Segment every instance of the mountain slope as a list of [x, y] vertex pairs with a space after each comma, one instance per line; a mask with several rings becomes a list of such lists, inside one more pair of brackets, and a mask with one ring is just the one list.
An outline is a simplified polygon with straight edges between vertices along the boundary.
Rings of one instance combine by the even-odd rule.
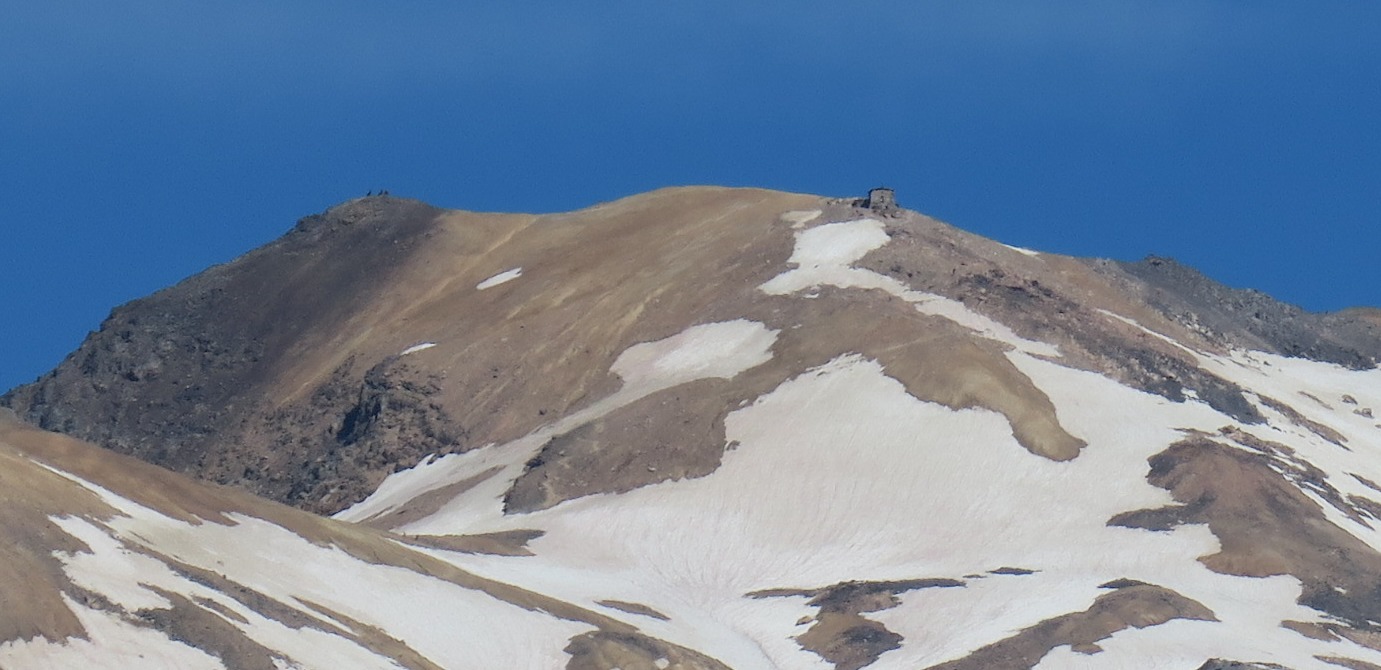
[[[337, 512], [331, 533], [405, 539], [433, 575], [457, 573], [543, 597], [586, 627], [550, 629], [536, 649], [568, 644], [571, 657], [550, 654], [531, 667], [710, 667], [759, 668], [1228, 667], [1240, 661], [1294, 668], [1381, 667], [1381, 423], [1380, 327], [1368, 310], [1313, 316], [1255, 293], [1230, 290], [1161, 258], [1134, 265], [1068, 258], [1004, 246], [908, 211], [870, 211], [863, 202], [745, 189], [691, 188], [659, 191], [569, 214], [539, 216], [450, 213], [387, 197], [354, 200], [304, 222], [280, 242], [121, 309], [55, 372], [3, 398], [28, 421], [313, 510]], [[394, 637], [414, 623], [406, 614], [375, 612], [370, 624]], [[84, 528], [26, 538], [70, 554]], [[56, 502], [32, 519], [67, 515]]]
[[670, 661], [685, 668], [721, 668], [713, 660], [639, 634], [634, 624], [474, 575], [410, 547], [399, 538], [291, 509], [228, 489], [211, 487], [77, 441], [0, 418], [0, 472], [6, 495], [0, 526], [8, 542], [1, 549], [0, 668], [215, 668], [336, 667], [409, 669], [578, 666], [601, 656]]

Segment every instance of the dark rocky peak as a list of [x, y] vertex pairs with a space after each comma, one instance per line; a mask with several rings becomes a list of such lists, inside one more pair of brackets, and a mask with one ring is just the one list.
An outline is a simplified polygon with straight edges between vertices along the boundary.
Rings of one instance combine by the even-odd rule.
[[[73, 435], [129, 455], [222, 481], [232, 481], [230, 473], [208, 469], [208, 453], [259, 449], [251, 435], [264, 403], [273, 397], [272, 382], [314, 348], [323, 335], [343, 331], [354, 313], [373, 299], [422, 245], [442, 210], [413, 200], [380, 196], [352, 200], [301, 220], [286, 236], [227, 263], [218, 265], [149, 296], [120, 306], [59, 366], [34, 382], [0, 396], [0, 401], [33, 425]], [[274, 471], [286, 471], [286, 464], [270, 461]]]
[[1295, 305], [1280, 301], [1258, 290], [1232, 288], [1214, 280], [1195, 269], [1170, 258], [1152, 255], [1138, 262], [1112, 262], [1102, 267], [1130, 276], [1139, 282], [1146, 302], [1169, 317], [1212, 338], [1231, 346], [1264, 350], [1285, 355], [1333, 363], [1356, 369], [1369, 369], [1381, 362], [1381, 325], [1358, 310], [1327, 314], [1311, 313]]
[[304, 236], [317, 239], [324, 235], [351, 227], [367, 227], [384, 225], [401, 220], [413, 220], [419, 217], [431, 218], [440, 213], [439, 209], [417, 200], [386, 195], [375, 195], [349, 200], [333, 206], [322, 212], [300, 219], [286, 238], [300, 238]]

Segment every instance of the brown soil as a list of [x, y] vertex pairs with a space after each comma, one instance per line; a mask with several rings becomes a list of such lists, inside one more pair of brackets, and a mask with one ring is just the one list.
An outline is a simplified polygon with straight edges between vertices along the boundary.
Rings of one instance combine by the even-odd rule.
[[796, 639], [803, 648], [834, 664], [837, 670], [857, 670], [875, 662], [884, 652], [898, 648], [903, 638], [880, 623], [866, 618], [862, 614], [893, 608], [900, 604], [899, 594], [922, 588], [963, 587], [964, 582], [952, 579], [930, 578], [887, 582], [847, 582], [817, 589], [773, 589], [749, 593], [749, 597], [810, 597], [809, 605], [819, 609], [813, 625]]
[[573, 656], [566, 666], [566, 670], [607, 670], [614, 668], [621, 670], [730, 670], [727, 666], [712, 658], [696, 652], [633, 632], [620, 633], [600, 631], [574, 637], [564, 651]]
[[172, 639], [202, 650], [220, 659], [226, 667], [238, 670], [275, 670], [274, 659], [284, 657], [246, 637], [222, 616], [230, 614], [209, 603], [194, 602], [180, 594], [154, 589], [173, 604], [172, 608], [142, 610], [133, 614], [136, 619], [149, 627], [162, 631]]
[[410, 535], [401, 537], [402, 541], [411, 545], [466, 553], [511, 556], [530, 556], [534, 555], [527, 547], [527, 543], [543, 535], [544, 531], [520, 529], [470, 535]]
[[1320, 660], [1350, 670], [1381, 670], [1381, 665], [1374, 664], [1354, 659], [1334, 656], [1316, 656]]
[[1216, 409], [1245, 423], [1259, 423], [1263, 418], [1238, 387], [1202, 369], [1180, 349], [1099, 311], [1104, 310], [1132, 319], [1152, 331], [1206, 351], [1226, 352], [1221, 342], [1212, 341], [1145, 303], [1142, 284], [1123, 274], [1108, 271], [1109, 264], [1046, 254], [1031, 257], [921, 215], [910, 214], [888, 224], [892, 242], [868, 255], [860, 265], [895, 278], [914, 289], [946, 296], [1002, 323], [1023, 337], [1056, 345], [1062, 353], [1059, 363], [1103, 374], [1128, 385], [1181, 403], [1189, 390]]
[[[1109, 524], [1162, 530], [1185, 523], [1206, 523], [1222, 545], [1219, 552], [1199, 559], [1216, 572], [1255, 577], [1289, 574], [1303, 582], [1300, 603], [1334, 616], [1360, 632], [1374, 630], [1371, 621], [1381, 621], [1381, 554], [1328, 520], [1319, 505], [1298, 488], [1306, 485], [1327, 498], [1337, 494], [1320, 474], [1304, 470], [1280, 451], [1252, 453], [1220, 444], [1207, 436], [1195, 435], [1150, 458], [1150, 483], [1169, 490], [1178, 504], [1169, 507], [1118, 515]], [[1290, 474], [1278, 473], [1272, 466]]]
[[642, 604], [616, 600], [599, 600], [596, 604], [625, 612], [645, 616], [664, 621], [670, 621], [669, 617], [650, 607]]
[[932, 666], [929, 670], [1025, 670], [1035, 666], [1045, 655], [1058, 646], [1068, 645], [1076, 652], [1091, 654], [1101, 650], [1096, 643], [1122, 630], [1159, 625], [1175, 619], [1216, 620], [1212, 612], [1201, 604], [1163, 587], [1142, 584], [1122, 587], [1100, 597], [1086, 611], [1064, 615], [1040, 623], [1003, 640], [979, 649], [964, 658]]

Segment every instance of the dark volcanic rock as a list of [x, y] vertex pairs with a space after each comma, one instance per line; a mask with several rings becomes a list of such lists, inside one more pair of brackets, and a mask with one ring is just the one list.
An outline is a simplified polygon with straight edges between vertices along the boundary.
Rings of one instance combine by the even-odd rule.
[[[361, 382], [348, 367], [302, 402], [286, 407], [267, 407], [265, 389], [301, 352], [302, 333], [339, 328], [421, 242], [441, 210], [410, 200], [375, 196], [352, 201], [300, 221], [286, 236], [231, 263], [217, 266], [152, 295], [120, 306], [55, 370], [0, 397], [0, 403], [39, 427], [72, 435], [166, 467], [222, 482], [242, 485], [257, 493], [314, 509], [330, 509], [315, 498], [325, 489], [358, 487], [359, 472], [337, 482], [346, 466], [319, 467], [329, 453], [346, 448], [369, 453], [387, 451], [380, 444], [410, 433], [430, 433], [438, 444], [452, 444], [455, 431], [439, 426], [446, 421], [423, 401], [399, 402], [389, 383], [406, 392], [408, 383], [380, 373]], [[349, 430], [332, 431], [323, 423], [344, 418], [359, 406]], [[391, 472], [393, 466], [372, 455], [359, 461]], [[273, 423], [296, 410], [301, 421]], [[422, 418], [388, 417], [416, 413]]]
[[1145, 283], [1145, 301], [1173, 319], [1216, 337], [1233, 346], [1270, 351], [1284, 355], [1339, 364], [1355, 369], [1369, 369], [1381, 362], [1381, 326], [1359, 314], [1344, 312], [1332, 314], [1314, 314], [1255, 290], [1231, 288], [1210, 279], [1197, 270], [1167, 258], [1152, 256], [1135, 263], [1116, 262], [1113, 267]]

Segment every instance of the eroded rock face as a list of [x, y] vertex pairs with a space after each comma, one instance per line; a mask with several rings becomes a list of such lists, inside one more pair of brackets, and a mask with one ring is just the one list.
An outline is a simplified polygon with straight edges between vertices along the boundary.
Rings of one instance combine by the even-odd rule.
[[[315, 508], [331, 510], [359, 499], [376, 488], [383, 475], [413, 466], [428, 455], [444, 455], [465, 448], [465, 434], [435, 398], [439, 391], [436, 375], [426, 374], [408, 366], [400, 357], [389, 357], [366, 372], [352, 403], [342, 413], [338, 401], [334, 408], [340, 418], [329, 427], [333, 430], [319, 439], [325, 451], [302, 465], [300, 473], [293, 477], [295, 487], [289, 494], [289, 500], [306, 502]], [[311, 425], [319, 418], [310, 414], [300, 417], [300, 424]], [[333, 388], [328, 385], [313, 395], [331, 394]], [[310, 457], [313, 451], [310, 444], [303, 457]], [[312, 410], [322, 406], [314, 402]]]
[[[0, 401], [37, 426], [69, 434], [148, 461], [224, 483], [238, 483], [258, 493], [312, 508], [321, 507], [298, 474], [339, 443], [322, 430], [361, 383], [358, 377], [324, 379], [307, 405], [314, 414], [283, 412], [277, 377], [299, 358], [311, 354], [303, 349], [310, 333], [346, 328], [356, 310], [371, 303], [425, 238], [440, 211], [418, 202], [391, 198], [370, 198], [348, 203], [301, 221], [286, 236], [233, 262], [213, 268], [151, 296], [120, 306], [57, 368], [35, 382], [7, 393]], [[280, 450], [286, 441], [296, 448]]]

